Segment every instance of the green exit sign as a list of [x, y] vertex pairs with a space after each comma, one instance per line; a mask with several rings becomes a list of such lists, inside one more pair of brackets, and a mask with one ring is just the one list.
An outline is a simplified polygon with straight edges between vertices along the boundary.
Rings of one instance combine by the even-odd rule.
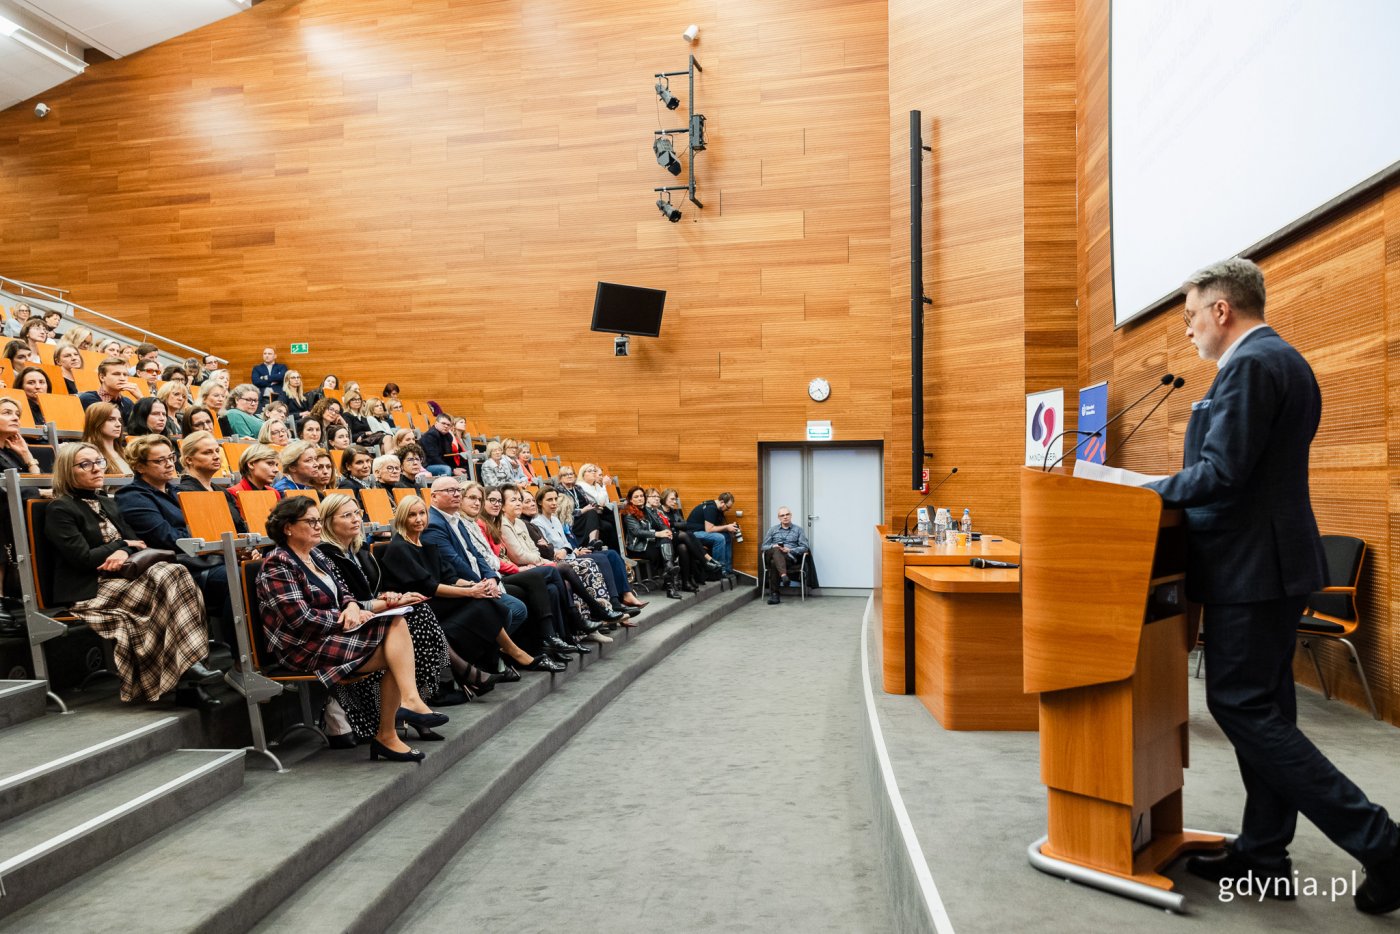
[[290, 353], [294, 355], [309, 354], [309, 343], [292, 343], [290, 346]]

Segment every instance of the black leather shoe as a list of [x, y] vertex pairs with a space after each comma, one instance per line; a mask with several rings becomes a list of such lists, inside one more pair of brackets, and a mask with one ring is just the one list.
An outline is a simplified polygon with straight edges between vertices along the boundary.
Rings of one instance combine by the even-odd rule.
[[643, 607], [637, 606], [624, 605], [619, 612], [628, 617], [634, 617], [638, 615], [642, 612]]
[[327, 739], [329, 748], [342, 750], [355, 748], [357, 744], [353, 733], [344, 733], [346, 734], [327, 735]]
[[576, 646], [555, 636], [546, 641], [545, 649], [552, 654], [566, 655], [577, 654]]
[[193, 686], [204, 686], [216, 684], [223, 680], [223, 673], [216, 669], [209, 668], [202, 662], [195, 662], [181, 677], [180, 681], [182, 685]]
[[513, 667], [508, 665], [503, 672], [499, 672], [499, 681], [502, 683], [509, 683], [521, 681], [521, 676], [518, 670]]
[[399, 752], [391, 750], [384, 746], [376, 739], [371, 739], [370, 744], [370, 761], [376, 761], [382, 758], [389, 761], [404, 762], [421, 762], [424, 758], [424, 754], [420, 751], [411, 748], [405, 752]]
[[436, 712], [420, 713], [400, 706], [396, 713], [396, 720], [412, 725], [429, 728], [445, 724], [449, 721], [448, 715]]
[[1366, 879], [1354, 895], [1354, 904], [1357, 909], [1367, 914], [1385, 914], [1400, 908], [1400, 851], [1387, 860], [1366, 868]]
[[780, 604], [781, 600], [777, 593], [771, 593], [767, 600], [767, 605], [776, 605]]
[[1290, 901], [1296, 899], [1296, 882], [1292, 874], [1291, 859], [1285, 858], [1279, 863], [1261, 863], [1237, 853], [1233, 848], [1226, 847], [1221, 853], [1190, 857], [1186, 864], [1187, 871], [1200, 878], [1217, 883], [1227, 879], [1234, 880], [1236, 887], [1245, 879], [1249, 879], [1254, 892], [1276, 900]]
[[177, 705], [208, 711], [215, 710], [223, 704], [221, 700], [205, 691], [203, 687], [199, 685], [177, 687], [175, 694]]
[[570, 643], [572, 650], [578, 654], [592, 654], [592, 648], [578, 641]]
[[549, 657], [542, 653], [535, 656], [530, 663], [520, 666], [526, 670], [535, 671], [560, 672], [564, 671], [566, 666], [549, 658]]

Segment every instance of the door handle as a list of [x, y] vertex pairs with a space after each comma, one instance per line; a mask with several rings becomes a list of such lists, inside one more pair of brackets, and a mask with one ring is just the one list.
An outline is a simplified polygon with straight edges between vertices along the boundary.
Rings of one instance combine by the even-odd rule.
[[818, 519], [821, 517], [814, 515], [808, 515], [807, 520], [809, 523], [813, 520]]

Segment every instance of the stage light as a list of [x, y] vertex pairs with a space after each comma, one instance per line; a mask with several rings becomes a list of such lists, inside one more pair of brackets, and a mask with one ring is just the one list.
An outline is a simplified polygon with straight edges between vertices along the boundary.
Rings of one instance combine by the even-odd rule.
[[674, 110], [678, 108], [680, 103], [679, 99], [674, 96], [670, 90], [668, 83], [663, 80], [655, 85], [655, 91], [660, 100], [663, 102], [668, 110]]
[[673, 176], [679, 176], [681, 169], [681, 162], [675, 154], [672, 142], [668, 136], [659, 136], [655, 139], [653, 148], [658, 164], [669, 171]]
[[682, 212], [668, 200], [664, 199], [657, 199], [656, 205], [664, 217], [672, 223], [677, 223], [681, 218]]

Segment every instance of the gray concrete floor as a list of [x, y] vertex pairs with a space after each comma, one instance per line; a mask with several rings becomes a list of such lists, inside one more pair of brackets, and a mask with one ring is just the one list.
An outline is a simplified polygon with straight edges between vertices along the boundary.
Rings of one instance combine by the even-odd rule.
[[860, 742], [859, 626], [865, 599], [824, 597], [770, 607], [758, 602], [723, 619], [638, 680], [545, 765], [424, 891], [394, 929], [404, 931], [464, 930], [653, 932], [724, 931], [883, 932], [891, 928], [878, 862]]
[[[1039, 779], [1039, 745], [1036, 733], [945, 732], [916, 698], [879, 692], [878, 649], [871, 635], [870, 653], [876, 704], [904, 801], [957, 934], [1016, 931], [1057, 932], [1187, 932], [1337, 932], [1400, 930], [1400, 915], [1376, 919], [1355, 911], [1349, 892], [1334, 900], [1324, 893], [1288, 903], [1239, 899], [1224, 903], [1216, 886], [1187, 874], [1180, 863], [1167, 872], [1187, 897], [1187, 915], [1176, 915], [1040, 873], [1027, 863], [1026, 847], [1045, 832], [1045, 793]], [[1374, 799], [1400, 818], [1400, 729], [1372, 720], [1367, 713], [1299, 688], [1299, 724], [1325, 754]], [[1244, 796], [1231, 748], [1205, 708], [1203, 680], [1190, 679], [1190, 766], [1185, 776], [1186, 825], [1195, 829], [1237, 832]], [[1302, 818], [1292, 850], [1295, 871], [1327, 887], [1334, 876], [1349, 881], [1359, 866]]]

